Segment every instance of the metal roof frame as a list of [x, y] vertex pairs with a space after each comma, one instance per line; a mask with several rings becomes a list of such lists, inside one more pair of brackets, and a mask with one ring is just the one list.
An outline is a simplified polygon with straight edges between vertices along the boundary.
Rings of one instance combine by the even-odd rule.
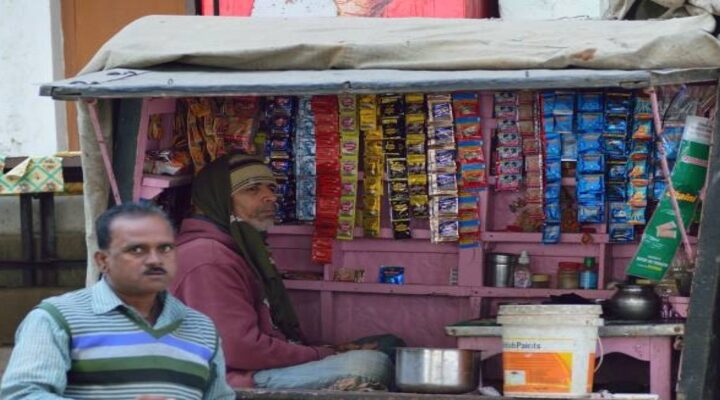
[[615, 87], [620, 88], [639, 88], [671, 84], [716, 81], [720, 75], [720, 68], [643, 70], [534, 69], [526, 70], [476, 70], [454, 71], [399, 70], [309, 70], [265, 71], [244, 71], [185, 66], [145, 69], [113, 69], [85, 74], [72, 78], [41, 85], [39, 94], [61, 100], [71, 100], [95, 98], [118, 98], [261, 95], [334, 94], [341, 93], [424, 92], [466, 90], [496, 90]]

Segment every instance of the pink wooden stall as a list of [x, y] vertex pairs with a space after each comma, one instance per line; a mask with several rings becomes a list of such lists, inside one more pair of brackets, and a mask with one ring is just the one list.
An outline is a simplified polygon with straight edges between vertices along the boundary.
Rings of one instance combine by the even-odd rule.
[[[542, 245], [540, 233], [507, 232], [506, 228], [514, 219], [507, 205], [517, 197], [517, 193], [496, 193], [491, 186], [480, 195], [482, 247], [474, 249], [458, 249], [455, 244], [430, 244], [428, 226], [418, 225], [412, 230], [413, 240], [394, 241], [389, 226], [385, 226], [379, 239], [362, 238], [362, 229], [356, 229], [355, 241], [336, 241], [333, 251], [333, 263], [326, 265], [313, 264], [310, 255], [312, 226], [276, 226], [270, 232], [269, 242], [278, 266], [283, 271], [315, 272], [322, 280], [286, 280], [306, 335], [313, 341], [336, 343], [367, 335], [391, 332], [404, 338], [410, 346], [457, 347], [456, 338], [446, 335], [445, 327], [458, 321], [478, 318], [487, 305], [519, 300], [542, 299], [548, 296], [574, 292], [593, 299], [603, 299], [612, 296], [612, 290], [523, 289], [486, 287], [483, 283], [485, 254], [489, 252], [529, 253], [533, 272], [549, 273], [552, 278], [551, 287], [555, 287], [555, 274], [560, 261], [580, 261], [587, 256], [595, 257], [598, 263], [599, 287], [603, 289], [608, 282], [624, 280], [624, 270], [633, 254], [637, 244], [610, 244], [604, 223], [594, 226], [597, 232], [590, 235], [590, 243], [580, 234], [563, 234], [559, 245]], [[147, 129], [150, 114], [162, 114], [166, 131], [171, 132], [175, 107], [175, 99], [144, 99], [137, 151], [138, 159], [142, 160], [146, 150], [167, 146], [147, 139]], [[139, 162], [135, 170], [134, 198], [153, 198], [167, 188], [191, 183], [191, 177], [144, 176]], [[490, 153], [490, 139], [495, 122], [492, 118], [492, 92], [480, 92], [486, 155]], [[375, 283], [380, 265], [397, 265], [405, 267], [405, 285], [391, 285]], [[365, 270], [365, 283], [332, 282], [333, 273], [338, 267], [361, 268]], [[449, 284], [453, 269], [457, 271], [457, 285]], [[575, 178], [563, 178], [563, 185], [574, 186]], [[635, 353], [636, 358], [648, 360], [648, 356]], [[619, 348], [632, 344], [620, 343]]]

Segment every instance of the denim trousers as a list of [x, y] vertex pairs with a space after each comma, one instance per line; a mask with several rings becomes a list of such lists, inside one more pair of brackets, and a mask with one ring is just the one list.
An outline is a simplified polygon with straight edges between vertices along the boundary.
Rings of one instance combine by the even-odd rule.
[[354, 350], [327, 357], [323, 359], [288, 367], [263, 370], [258, 371], [254, 375], [255, 386], [259, 388], [278, 389], [321, 389], [336, 388], [338, 382], [349, 379], [358, 384], [368, 384], [376, 388], [390, 388], [394, 377], [394, 366], [390, 359], [385, 353], [374, 350]]

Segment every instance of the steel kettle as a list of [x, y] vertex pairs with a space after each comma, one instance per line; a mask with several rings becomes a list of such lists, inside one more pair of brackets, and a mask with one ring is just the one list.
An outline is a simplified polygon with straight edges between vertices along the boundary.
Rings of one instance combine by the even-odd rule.
[[650, 320], [659, 318], [662, 304], [661, 298], [657, 295], [652, 285], [618, 284], [616, 293], [605, 303], [612, 319], [627, 320]]

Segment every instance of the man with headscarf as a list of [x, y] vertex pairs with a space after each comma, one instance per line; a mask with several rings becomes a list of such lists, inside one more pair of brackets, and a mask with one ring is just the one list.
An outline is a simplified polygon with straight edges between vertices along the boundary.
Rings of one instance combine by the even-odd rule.
[[354, 389], [363, 388], [386, 389], [392, 380], [392, 363], [386, 353], [366, 349], [377, 345], [310, 346], [304, 343], [297, 317], [281, 278], [270, 256], [265, 240], [265, 231], [274, 223], [276, 181], [270, 169], [258, 159], [245, 155], [233, 154], [221, 157], [204, 168], [195, 178], [192, 191], [193, 216], [183, 221], [178, 240], [178, 274], [170, 290], [188, 305], [210, 316], [218, 328], [226, 358], [228, 383], [234, 387], [259, 387], [279, 389]]

